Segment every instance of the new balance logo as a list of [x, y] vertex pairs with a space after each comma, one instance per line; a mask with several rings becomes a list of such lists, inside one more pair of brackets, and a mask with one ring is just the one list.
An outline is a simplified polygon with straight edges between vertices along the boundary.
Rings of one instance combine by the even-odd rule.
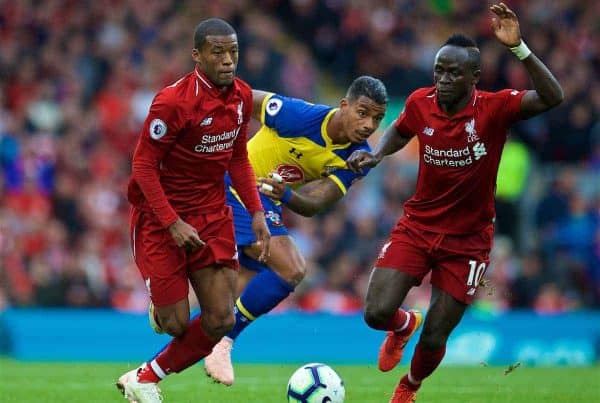
[[213, 117], [207, 117], [201, 122], [200, 126], [208, 126], [212, 124]]
[[475, 128], [475, 121], [473, 117], [469, 122], [465, 123], [465, 131], [466, 131], [468, 135], [467, 140], [469, 143], [479, 140], [479, 137], [477, 136], [477, 132]]
[[487, 150], [486, 152], [485, 144], [481, 142], [477, 142], [473, 147], [474, 156], [475, 160], [479, 160], [482, 156], [487, 155]]
[[434, 133], [434, 129], [429, 127], [425, 127], [422, 133], [428, 136], [432, 136]]

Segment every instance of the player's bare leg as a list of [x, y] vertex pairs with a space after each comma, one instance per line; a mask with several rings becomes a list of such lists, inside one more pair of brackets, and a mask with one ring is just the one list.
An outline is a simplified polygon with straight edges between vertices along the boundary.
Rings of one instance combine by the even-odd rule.
[[[306, 263], [304, 258], [299, 251], [292, 237], [288, 235], [280, 235], [271, 237], [270, 256], [267, 258], [266, 265], [270, 268], [289, 284], [295, 287], [302, 281], [306, 273]], [[255, 243], [251, 247], [245, 248], [244, 252], [249, 256], [256, 260], [260, 254], [260, 249]]]
[[413, 402], [422, 381], [435, 370], [443, 358], [448, 337], [461, 320], [468, 305], [464, 304], [438, 288], [433, 287], [430, 307], [426, 316], [422, 332], [411, 361], [410, 371], [400, 381], [390, 402], [395, 403]]
[[[236, 326], [231, 334], [222, 338], [215, 346], [210, 354], [204, 359], [204, 365], [207, 375], [217, 382], [229, 386], [233, 384], [235, 376], [231, 358], [231, 353], [235, 337], [250, 323], [260, 315], [267, 312], [279, 302], [282, 296], [284, 299], [303, 278], [306, 271], [305, 262], [295, 245], [292, 238], [288, 236], [273, 236], [271, 240], [271, 252], [266, 264], [277, 276], [280, 282], [287, 284], [283, 288], [282, 293], [275, 297], [271, 306], [267, 300], [267, 305], [261, 307], [265, 312], [255, 309], [245, 307], [240, 298], [236, 304], [236, 309], [242, 311]], [[261, 251], [254, 245], [245, 249], [244, 253], [253, 258], [257, 259]], [[256, 275], [256, 271], [251, 271], [252, 275], [242, 274], [242, 283], [246, 283]], [[268, 275], [273, 277], [273, 273], [262, 273]], [[238, 283], [238, 290], [243, 290]]]
[[[190, 311], [188, 298], [187, 298], [174, 304], [158, 307], [151, 303], [149, 309], [149, 317], [153, 318], [155, 326], [157, 326], [161, 333], [166, 333], [174, 337], [182, 335], [186, 331]], [[151, 325], [154, 330], [154, 326], [151, 319]]]
[[388, 330], [386, 337], [380, 348], [378, 362], [379, 370], [386, 372], [391, 370], [400, 362], [407, 342], [420, 326], [422, 321], [422, 315], [418, 310], [404, 311], [399, 308], [407, 293], [418, 281], [413, 277], [394, 269], [380, 268], [374, 268], [371, 274], [366, 298], [365, 315], [365, 320], [370, 327], [387, 330], [391, 324], [392, 328]]
[[[118, 387], [131, 402], [144, 403], [151, 403], [163, 401], [156, 383], [171, 373], [182, 371], [200, 360], [211, 351], [216, 342], [233, 327], [235, 320], [233, 309], [237, 272], [229, 268], [220, 266], [210, 266], [190, 273], [190, 281], [201, 308], [202, 314], [190, 321], [186, 320], [187, 325], [182, 334], [174, 337], [168, 345], [151, 361], [144, 364], [139, 368], [123, 375], [118, 382]], [[169, 323], [177, 323], [174, 318], [180, 320], [185, 317], [189, 318], [188, 297], [177, 303], [166, 307], [157, 308], [157, 315], [167, 331], [175, 333], [179, 330]], [[182, 306], [187, 309], [187, 317], [181, 313]]]
[[218, 340], [231, 330], [235, 322], [233, 314], [233, 307], [235, 299], [237, 276], [237, 271], [227, 267], [219, 266], [212, 266], [193, 272], [191, 275], [190, 282], [196, 294], [202, 313], [202, 322], [203, 328], [207, 335], [215, 340]]

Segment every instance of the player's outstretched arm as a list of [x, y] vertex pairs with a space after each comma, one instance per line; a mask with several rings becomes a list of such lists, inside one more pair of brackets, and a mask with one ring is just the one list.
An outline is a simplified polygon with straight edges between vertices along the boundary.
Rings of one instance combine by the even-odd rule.
[[387, 155], [392, 154], [401, 149], [409, 142], [410, 138], [401, 136], [394, 124], [391, 124], [384, 132], [376, 147], [374, 152], [370, 153], [366, 151], [360, 150], [353, 152], [346, 161], [346, 163], [349, 169], [356, 173], [363, 173], [362, 168], [367, 167], [373, 168]]
[[521, 60], [533, 82], [535, 90], [527, 92], [523, 97], [521, 103], [521, 117], [528, 118], [537, 115], [561, 103], [564, 97], [562, 88], [554, 76], [539, 58], [536, 57], [527, 47], [522, 39], [516, 14], [503, 3], [490, 6], [490, 10], [496, 15], [492, 20], [492, 27], [497, 38], [501, 43], [509, 47], [514, 54]]
[[271, 176], [268, 178], [258, 178], [260, 192], [276, 200], [281, 200], [291, 210], [305, 217], [310, 217], [329, 208], [344, 196], [344, 194], [337, 184], [332, 180], [328, 178], [324, 178], [306, 183], [295, 191], [288, 187], [276, 177]]

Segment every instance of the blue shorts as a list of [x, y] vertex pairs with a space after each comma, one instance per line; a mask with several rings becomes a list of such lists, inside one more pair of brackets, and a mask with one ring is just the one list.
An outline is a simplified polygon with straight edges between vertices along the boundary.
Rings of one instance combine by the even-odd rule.
[[[260, 271], [266, 266], [248, 257], [243, 254], [242, 249], [254, 243], [256, 239], [251, 227], [252, 222], [252, 218], [244, 206], [233, 188], [229, 175], [225, 175], [226, 197], [226, 203], [232, 208], [236, 242], [240, 251], [240, 263], [247, 268]], [[272, 236], [288, 235], [288, 231], [283, 223], [282, 216], [282, 208], [280, 204], [278, 205], [271, 199], [263, 194], [259, 194], [263, 208], [264, 208], [266, 221]], [[252, 260], [252, 262], [247, 261]]]

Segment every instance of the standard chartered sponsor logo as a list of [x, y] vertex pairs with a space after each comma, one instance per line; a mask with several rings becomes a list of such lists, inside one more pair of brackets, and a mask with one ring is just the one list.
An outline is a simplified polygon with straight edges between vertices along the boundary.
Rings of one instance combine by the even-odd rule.
[[450, 148], [440, 149], [425, 145], [425, 151], [423, 155], [424, 162], [428, 164], [443, 167], [456, 167], [454, 168], [464, 167], [472, 164], [474, 160], [478, 160], [483, 156], [487, 154], [485, 146], [482, 142], [479, 142], [474, 145], [472, 149], [468, 146], [461, 148]]
[[194, 148], [194, 151], [200, 153], [205, 153], [223, 151], [231, 148], [232, 147], [239, 132], [240, 127], [238, 127], [231, 131], [227, 131], [216, 135], [208, 134], [202, 135], [201, 140], [201, 144], [197, 144]]

